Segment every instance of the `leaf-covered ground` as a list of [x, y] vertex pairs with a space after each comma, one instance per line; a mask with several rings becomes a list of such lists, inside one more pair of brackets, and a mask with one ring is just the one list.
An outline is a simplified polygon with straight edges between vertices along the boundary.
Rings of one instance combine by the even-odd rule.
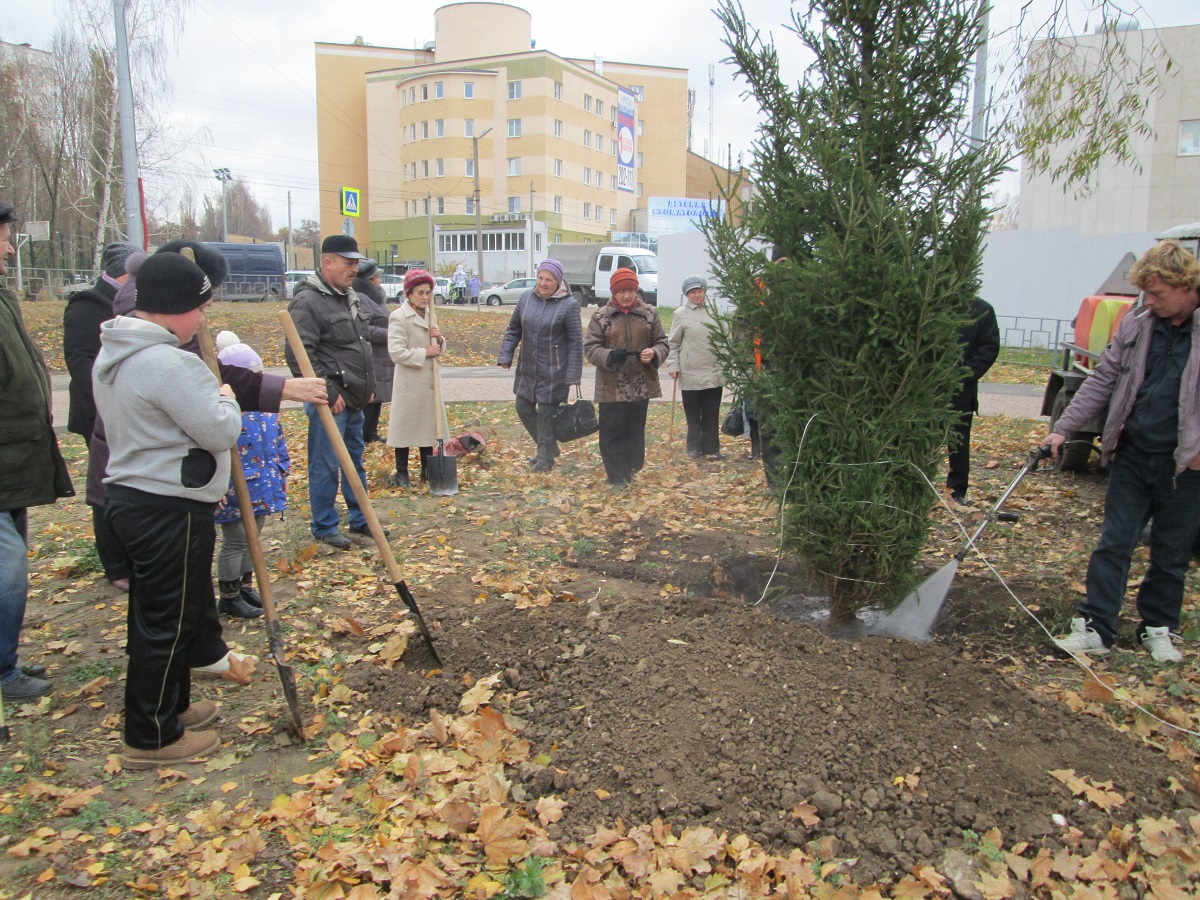
[[[962, 564], [936, 643], [916, 645], [886, 639], [834, 640], [810, 624], [818, 606], [786, 560], [757, 608], [775, 561], [774, 515], [744, 442], [725, 439], [726, 461], [698, 465], [667, 448], [668, 406], [650, 411], [650, 465], [630, 490], [612, 491], [604, 482], [594, 439], [571, 447], [549, 476], [528, 473], [529, 445], [508, 404], [454, 404], [452, 423], [488, 435], [487, 451], [459, 461], [460, 494], [447, 499], [389, 488], [390, 450], [374, 444], [367, 455], [374, 496], [408, 583], [430, 622], [446, 667], [435, 670], [370, 545], [342, 555], [308, 539], [302, 453], [290, 484], [293, 509], [264, 535], [310, 737], [301, 745], [288, 737], [277, 673], [262, 661], [245, 688], [226, 681], [198, 683], [195, 694], [220, 700], [222, 749], [205, 764], [142, 774], [122, 771], [118, 762], [125, 602], [95, 573], [86, 508], [79, 500], [33, 511], [34, 584], [22, 660], [47, 664], [58, 689], [49, 699], [7, 709], [15, 740], [0, 755], [0, 897], [228, 897], [830, 897], [1192, 896], [1197, 890], [1200, 821], [1196, 738], [1160, 722], [1200, 730], [1196, 575], [1190, 576], [1184, 665], [1158, 668], [1139, 652], [1116, 653], [1088, 674], [1048, 655], [1045, 636], [977, 557]], [[1054, 631], [1070, 617], [1103, 504], [1100, 476], [1032, 475], [1010, 503], [1022, 520], [987, 531], [979, 547], [1019, 597]], [[996, 417], [976, 425], [974, 496], [995, 499], [1015, 474], [1040, 424]], [[947, 512], [931, 538], [927, 567], [940, 568], [964, 539]], [[230, 643], [265, 656], [261, 623], [227, 621]], [[303, 446], [302, 417], [285, 415], [291, 446]], [[84, 448], [70, 437], [64, 447], [78, 473]]]

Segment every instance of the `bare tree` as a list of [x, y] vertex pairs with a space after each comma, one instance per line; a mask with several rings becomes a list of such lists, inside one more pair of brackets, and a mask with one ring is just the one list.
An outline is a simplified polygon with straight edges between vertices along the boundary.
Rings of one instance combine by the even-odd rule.
[[[248, 185], [239, 178], [228, 183], [225, 194], [225, 220], [228, 226], [228, 234], [268, 241], [274, 239], [268, 208], [257, 201]], [[203, 199], [204, 208], [199, 225], [200, 240], [217, 241], [222, 239], [223, 224], [222, 197], [218, 194], [210, 199], [207, 195]]]

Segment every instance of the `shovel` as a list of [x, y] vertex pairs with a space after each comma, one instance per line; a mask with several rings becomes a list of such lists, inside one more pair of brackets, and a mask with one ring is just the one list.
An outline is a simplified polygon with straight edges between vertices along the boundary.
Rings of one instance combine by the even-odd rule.
[[[437, 448], [427, 461], [427, 475], [430, 493], [437, 496], [451, 496], [458, 493], [456, 458], [445, 455], [444, 408], [441, 388], [439, 356], [432, 360], [435, 406]], [[436, 329], [437, 323], [435, 310], [432, 304], [428, 308], [430, 327]]]
[[[348, 481], [365, 517], [370, 531], [384, 560], [388, 575], [407, 609], [413, 617], [435, 662], [441, 667], [442, 662], [436, 650], [430, 632], [414, 598], [404, 580], [371, 504], [369, 495], [358, 474], [328, 406], [318, 406], [317, 409], [330, 441], [336, 453], [344, 476]], [[303, 375], [310, 378], [317, 377], [314, 371], [300, 336], [287, 310], [281, 310], [279, 316], [287, 339]]]
[[1001, 512], [1002, 507], [1026, 475], [1036, 470], [1041, 460], [1050, 457], [1049, 447], [1039, 446], [1030, 449], [1026, 462], [979, 526], [949, 563], [930, 576], [906, 596], [897, 608], [879, 619], [867, 629], [866, 634], [893, 636], [914, 641], [926, 642], [931, 639], [930, 633], [943, 606], [959, 566], [984, 530], [997, 519], [1011, 519], [1013, 514]]
[[668, 435], [668, 449], [672, 448], [673, 442], [674, 428], [675, 424], [676, 402], [678, 391], [678, 376], [672, 379], [673, 384], [671, 406]]
[[[291, 716], [295, 736], [303, 740], [303, 723], [294, 670], [285, 663], [285, 651], [270, 582], [269, 571], [264, 558], [255, 515], [238, 450], [234, 448], [230, 453], [232, 474], [235, 492], [262, 603], [270, 653], [277, 669]], [[220, 381], [220, 376], [215, 349], [206, 322], [202, 322], [197, 334], [202, 358]], [[190, 256], [192, 251], [185, 247], [182, 254]]]

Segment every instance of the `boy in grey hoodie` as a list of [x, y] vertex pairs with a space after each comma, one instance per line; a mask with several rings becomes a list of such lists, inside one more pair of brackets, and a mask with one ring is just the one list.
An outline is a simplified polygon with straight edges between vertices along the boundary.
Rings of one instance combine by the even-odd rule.
[[230, 480], [230, 450], [241, 432], [241, 413], [231, 388], [220, 384], [198, 357], [180, 349], [200, 328], [213, 291], [209, 280], [193, 262], [178, 254], [159, 254], [144, 262], [137, 279], [136, 317], [121, 316], [102, 324], [100, 352], [93, 371], [95, 404], [106, 425], [110, 454], [105, 481], [108, 499], [104, 515], [129, 560], [131, 572], [128, 623], [128, 670], [126, 684], [123, 764], [130, 769], [190, 762], [219, 748], [217, 732], [195, 730], [217, 718], [214, 701], [190, 702], [189, 659], [221, 657], [225, 652], [210, 576], [215, 542], [214, 511]]

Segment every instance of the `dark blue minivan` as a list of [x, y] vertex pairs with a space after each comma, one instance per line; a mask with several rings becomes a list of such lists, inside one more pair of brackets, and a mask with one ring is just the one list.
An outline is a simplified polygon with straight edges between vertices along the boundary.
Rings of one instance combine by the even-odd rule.
[[282, 251], [277, 245], [267, 243], [251, 244], [214, 242], [209, 245], [221, 251], [229, 264], [229, 275], [223, 284], [215, 293], [215, 298], [232, 301], [252, 301], [281, 300], [285, 298], [285, 269]]

